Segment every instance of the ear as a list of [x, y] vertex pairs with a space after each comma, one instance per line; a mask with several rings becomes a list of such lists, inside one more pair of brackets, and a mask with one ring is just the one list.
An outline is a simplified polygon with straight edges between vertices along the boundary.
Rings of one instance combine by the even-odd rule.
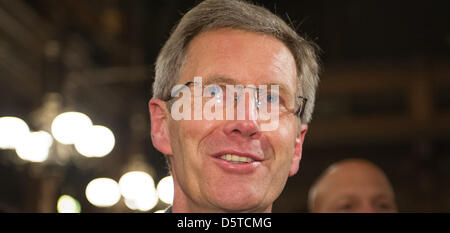
[[289, 172], [289, 176], [292, 176], [296, 174], [299, 169], [299, 166], [302, 155], [302, 147], [306, 133], [308, 128], [307, 125], [303, 124], [301, 126], [300, 132], [297, 136], [296, 138], [294, 156], [293, 154], [291, 166]]
[[168, 113], [166, 110], [166, 106], [165, 102], [159, 99], [153, 98], [149, 102], [149, 107], [151, 126], [151, 137], [154, 147], [162, 153], [166, 155], [170, 155], [172, 153], [168, 131]]

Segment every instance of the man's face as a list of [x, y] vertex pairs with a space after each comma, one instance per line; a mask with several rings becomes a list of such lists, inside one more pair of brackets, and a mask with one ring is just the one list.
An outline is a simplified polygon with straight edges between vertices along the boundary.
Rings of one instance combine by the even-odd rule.
[[378, 169], [373, 166], [360, 163], [348, 163], [333, 169], [330, 173], [326, 175], [318, 186], [316, 199], [313, 212], [361, 212], [366, 213], [389, 212], [397, 212], [397, 208], [395, 203], [393, 190], [384, 174]]
[[[175, 120], [169, 116], [164, 121], [168, 128], [167, 133], [152, 133], [168, 139], [159, 140], [153, 135], [154, 145], [163, 149], [169, 156], [175, 183], [174, 212], [177, 205], [195, 212], [249, 211], [269, 212], [273, 202], [281, 193], [289, 176], [297, 172], [301, 155], [301, 148], [307, 125], [298, 126], [298, 118], [292, 113], [280, 117], [277, 129], [272, 131], [260, 131], [260, 121], [250, 120], [251, 109], [250, 98], [246, 98], [246, 120]], [[214, 83], [218, 80], [233, 84], [247, 85], [280, 84], [293, 98], [288, 100], [293, 108], [297, 85], [295, 60], [283, 43], [272, 37], [254, 33], [230, 29], [221, 29], [205, 32], [195, 37], [188, 46], [187, 59], [177, 84], [183, 84], [200, 76], [203, 83]], [[251, 157], [253, 162], [235, 164], [220, 157], [227, 154], [238, 155], [242, 157]], [[152, 128], [156, 127], [152, 118]]]

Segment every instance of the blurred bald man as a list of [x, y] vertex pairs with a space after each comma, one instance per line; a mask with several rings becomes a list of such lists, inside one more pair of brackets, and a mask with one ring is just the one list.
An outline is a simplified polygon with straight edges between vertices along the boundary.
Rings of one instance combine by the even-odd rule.
[[366, 160], [360, 159], [347, 159], [331, 165], [319, 178], [313, 185], [310, 190], [308, 197], [308, 203], [309, 211], [315, 213], [337, 213], [341, 212], [356, 213], [393, 213], [397, 212], [397, 206], [395, 200], [394, 192], [388, 179], [382, 170], [374, 164]]

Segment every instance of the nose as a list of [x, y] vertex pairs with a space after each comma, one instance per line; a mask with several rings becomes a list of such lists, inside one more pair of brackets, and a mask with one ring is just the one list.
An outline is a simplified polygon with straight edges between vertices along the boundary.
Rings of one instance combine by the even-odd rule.
[[253, 97], [255, 93], [244, 93], [239, 100], [235, 109], [236, 113], [234, 119], [227, 120], [225, 124], [224, 129], [225, 134], [230, 135], [239, 135], [244, 137], [257, 138], [260, 136], [260, 128], [257, 119], [257, 106], [256, 102], [257, 100]]

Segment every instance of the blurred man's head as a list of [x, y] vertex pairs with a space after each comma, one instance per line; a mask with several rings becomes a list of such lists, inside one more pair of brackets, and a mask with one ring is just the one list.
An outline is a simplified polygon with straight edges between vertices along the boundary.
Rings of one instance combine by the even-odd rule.
[[387, 177], [381, 169], [369, 161], [361, 159], [348, 159], [332, 165], [324, 172], [310, 189], [308, 200], [309, 211], [316, 213], [349, 212], [363, 212], [367, 213], [386, 212], [397, 212], [397, 208], [393, 190]]

